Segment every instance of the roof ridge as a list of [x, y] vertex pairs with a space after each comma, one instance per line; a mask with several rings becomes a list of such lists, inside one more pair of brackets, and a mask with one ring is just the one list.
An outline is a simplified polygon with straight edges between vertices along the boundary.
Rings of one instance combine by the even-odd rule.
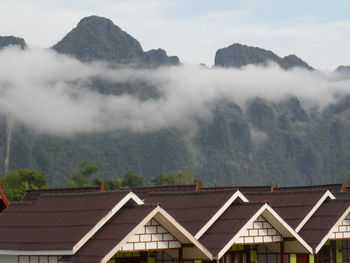
[[39, 196], [43, 197], [47, 197], [64, 196], [75, 196], [92, 195], [109, 195], [116, 194], [129, 193], [133, 192], [130, 190], [112, 190], [114, 191], [96, 192], [75, 192], [69, 193], [65, 192], [61, 193], [44, 193]]
[[89, 189], [100, 189], [100, 186], [89, 186], [85, 187], [71, 187], [59, 188], [55, 188], [39, 189], [29, 189], [25, 191], [28, 192], [39, 192], [60, 191], [65, 191], [70, 190], [74, 191], [75, 190], [79, 190], [84, 189], [82, 190]]
[[251, 195], [255, 194], [258, 195], [272, 195], [287, 194], [291, 194], [289, 195], [296, 194], [307, 194], [311, 192], [312, 193], [325, 193], [330, 190], [326, 189], [304, 189], [306, 190], [298, 189], [300, 190], [290, 191], [286, 191], [280, 190], [282, 191], [266, 192], [244, 192], [244, 194]]
[[172, 195], [184, 195], [182, 194], [195, 195], [207, 194], [216, 193], [235, 193], [240, 190], [238, 189], [217, 189], [213, 190], [201, 190], [197, 192], [193, 191], [183, 191], [165, 192], [150, 192], [147, 194], [152, 195], [165, 195], [163, 194]]

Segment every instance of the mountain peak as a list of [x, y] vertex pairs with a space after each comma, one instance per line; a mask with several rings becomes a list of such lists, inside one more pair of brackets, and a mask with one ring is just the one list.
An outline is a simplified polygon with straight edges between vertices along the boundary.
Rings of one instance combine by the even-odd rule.
[[180, 64], [178, 57], [174, 56], [168, 57], [165, 51], [161, 49], [144, 52], [141, 45], [138, 41], [107, 18], [96, 16], [90, 16], [82, 19], [74, 29], [66, 35], [63, 39], [53, 46], [53, 49], [57, 52], [73, 56], [80, 60], [84, 61], [101, 60], [119, 64], [133, 64], [138, 66], [155, 67], [166, 65], [176, 65]]
[[71, 55], [83, 61], [100, 60], [124, 64], [137, 62], [143, 54], [143, 50], [139, 42], [134, 38], [117, 26], [109, 19], [102, 17], [94, 16], [90, 16], [82, 19], [75, 28], [66, 35], [63, 39], [53, 46], [53, 49], [60, 53]]
[[314, 70], [308, 64], [296, 56], [294, 55], [290, 55], [283, 58], [280, 57], [271, 51], [263, 49], [258, 47], [253, 47], [244, 45], [237, 43], [235, 43], [227, 47], [217, 50], [215, 57], [215, 66], [226, 67], [234, 67], [239, 68], [250, 64], [261, 65], [267, 65], [269, 61], [277, 63], [281, 67], [285, 69], [290, 69], [294, 67], [299, 67], [304, 68], [310, 70]]
[[22, 38], [11, 36], [0, 36], [0, 49], [11, 45], [16, 45], [21, 47], [21, 49], [23, 49], [28, 46], [27, 45], [24, 39]]

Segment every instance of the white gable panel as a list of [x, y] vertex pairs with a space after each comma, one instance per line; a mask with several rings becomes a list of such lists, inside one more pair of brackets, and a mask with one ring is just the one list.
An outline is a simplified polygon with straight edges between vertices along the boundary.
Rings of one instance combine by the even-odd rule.
[[129, 239], [125, 245], [121, 249], [121, 251], [138, 251], [153, 250], [175, 248], [181, 248], [181, 243], [177, 239], [158, 223], [155, 219], [151, 219], [151, 220], [138, 231], [137, 231], [135, 235]]
[[252, 244], [263, 243], [280, 242], [284, 239], [283, 238], [280, 234], [263, 216], [259, 216], [242, 234], [239, 238], [235, 243], [236, 244]]

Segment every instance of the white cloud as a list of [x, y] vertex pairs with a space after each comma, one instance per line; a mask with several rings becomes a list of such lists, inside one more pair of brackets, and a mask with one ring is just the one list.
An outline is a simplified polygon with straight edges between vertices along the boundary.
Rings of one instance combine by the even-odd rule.
[[[23, 51], [13, 48], [7, 48], [0, 52], [0, 112], [5, 115], [37, 132], [63, 136], [85, 133], [93, 133], [114, 130], [128, 130], [136, 132], [146, 132], [166, 128], [179, 128], [187, 130], [195, 130], [198, 119], [211, 119], [213, 106], [222, 99], [233, 100], [243, 107], [248, 100], [258, 96], [270, 101], [279, 101], [291, 95], [297, 96], [302, 102], [304, 107], [318, 106], [324, 107], [335, 100], [335, 95], [349, 93], [349, 80], [339, 79], [320, 72], [311, 72], [302, 70], [284, 71], [275, 65], [265, 68], [249, 66], [241, 70], [235, 69], [208, 69], [197, 66], [188, 66], [161, 68], [155, 70], [111, 69], [102, 63], [84, 64], [73, 59], [45, 49], [31, 49]], [[136, 95], [102, 95], [89, 88], [91, 78], [99, 78], [111, 83], [122, 84], [126, 82], [143, 83], [154, 86], [162, 95], [159, 99], [140, 100]]]

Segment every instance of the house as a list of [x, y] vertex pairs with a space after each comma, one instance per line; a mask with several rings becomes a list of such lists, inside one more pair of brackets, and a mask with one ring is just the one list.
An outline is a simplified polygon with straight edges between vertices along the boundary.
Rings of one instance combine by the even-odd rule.
[[145, 187], [104, 192], [99, 188], [74, 188], [39, 190], [29, 190], [21, 201], [12, 203], [0, 215], [0, 262], [13, 263], [164, 263], [207, 263], [211, 262], [230, 263], [299, 263], [350, 262], [350, 195], [341, 184], [323, 186], [280, 188], [276, 186], [224, 186], [199, 189], [197, 185], [187, 186]]

